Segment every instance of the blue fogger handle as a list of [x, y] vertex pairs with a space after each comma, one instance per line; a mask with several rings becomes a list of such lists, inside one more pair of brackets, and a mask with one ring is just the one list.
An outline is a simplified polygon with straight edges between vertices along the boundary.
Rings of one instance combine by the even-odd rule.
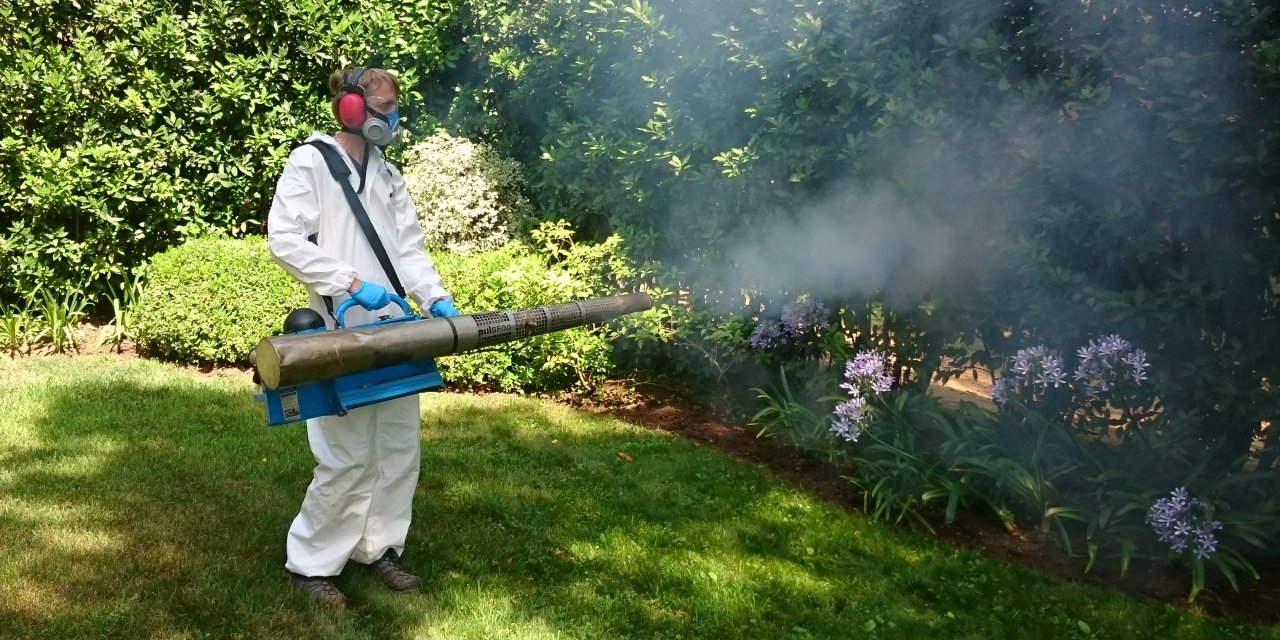
[[[344, 318], [346, 310], [358, 303], [353, 299], [348, 299], [339, 305], [335, 313], [336, 324], [338, 328], [343, 328], [345, 324]], [[397, 303], [403, 311], [406, 316], [411, 314], [410, 308], [407, 302], [399, 296], [391, 293], [389, 297], [391, 301]]]

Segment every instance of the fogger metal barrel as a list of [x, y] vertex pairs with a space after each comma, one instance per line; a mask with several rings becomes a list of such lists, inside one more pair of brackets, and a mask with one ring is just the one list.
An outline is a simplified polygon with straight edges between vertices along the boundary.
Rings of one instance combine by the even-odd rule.
[[653, 301], [646, 293], [633, 293], [509, 311], [494, 311], [442, 318], [428, 318], [409, 322], [272, 336], [260, 341], [254, 351], [254, 366], [263, 385], [270, 389], [334, 378], [370, 369], [459, 353], [581, 326], [603, 322], [631, 313], [650, 309]]

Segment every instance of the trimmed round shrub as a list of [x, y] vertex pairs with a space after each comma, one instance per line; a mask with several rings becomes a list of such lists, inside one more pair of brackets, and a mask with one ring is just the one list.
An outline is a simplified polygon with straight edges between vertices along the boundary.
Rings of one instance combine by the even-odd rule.
[[249, 352], [263, 337], [280, 332], [283, 320], [290, 310], [308, 305], [306, 289], [273, 261], [263, 237], [251, 236], [238, 239], [208, 237], [193, 240], [156, 255], [146, 270], [145, 284], [140, 297], [136, 338], [141, 349], [176, 360], [200, 363], [246, 363]]
[[[434, 259], [438, 270], [462, 313], [520, 309], [620, 293], [609, 279], [621, 269], [617, 263], [618, 241], [616, 237], [602, 244], [571, 244], [551, 255], [537, 250], [526, 242], [514, 241], [494, 251], [465, 254], [441, 254]], [[496, 346], [492, 348], [440, 358], [436, 362], [451, 386], [494, 389], [507, 392], [562, 390], [573, 387], [590, 391], [614, 368], [611, 339], [616, 330], [607, 326], [579, 327]], [[565, 236], [566, 226], [543, 225], [542, 233], [535, 233], [535, 241]]]
[[426, 248], [431, 251], [448, 251], [463, 254], [497, 249], [510, 240], [517, 221], [531, 214], [531, 205], [522, 192], [524, 185], [521, 165], [517, 161], [501, 157], [490, 145], [438, 131], [429, 137], [410, 146], [405, 152], [404, 174], [409, 194], [415, 204], [424, 232]]

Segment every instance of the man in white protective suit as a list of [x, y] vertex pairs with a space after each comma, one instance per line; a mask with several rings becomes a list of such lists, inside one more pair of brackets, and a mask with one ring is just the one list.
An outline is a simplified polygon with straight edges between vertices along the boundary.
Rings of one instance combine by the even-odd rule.
[[[357, 303], [347, 310], [342, 321], [350, 326], [368, 323], [383, 315], [402, 315], [387, 291], [398, 288], [434, 316], [458, 315], [423, 244], [423, 234], [401, 174], [383, 158], [382, 148], [399, 140], [398, 83], [386, 70], [349, 68], [334, 72], [329, 81], [334, 113], [342, 130], [332, 136], [316, 133], [291, 153], [279, 179], [268, 219], [268, 243], [275, 260], [310, 291], [310, 307], [323, 315], [329, 328], [336, 326], [331, 312], [349, 298]], [[420, 465], [419, 398], [415, 395], [351, 410], [348, 414], [307, 420], [308, 441], [317, 464], [299, 512], [287, 533], [285, 566], [291, 582], [319, 602], [342, 606], [347, 599], [334, 581], [349, 560], [373, 566], [389, 588], [403, 592], [421, 587], [421, 580], [401, 565]], [[352, 188], [384, 250], [380, 257], [358, 222], [351, 203], [316, 143], [330, 145], [346, 164]]]

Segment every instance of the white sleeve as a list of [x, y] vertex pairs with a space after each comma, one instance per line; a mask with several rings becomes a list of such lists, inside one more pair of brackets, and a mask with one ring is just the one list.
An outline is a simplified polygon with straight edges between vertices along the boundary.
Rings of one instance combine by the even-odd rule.
[[[318, 232], [321, 213], [317, 191], [318, 167], [327, 171], [319, 152], [304, 145], [291, 152], [278, 183], [267, 221], [268, 246], [273, 257], [288, 273], [319, 295], [334, 296], [346, 293], [357, 274], [356, 270], [310, 241], [309, 237]], [[328, 179], [327, 173], [322, 176]]]
[[403, 284], [407, 295], [413, 299], [425, 310], [439, 298], [452, 298], [443, 286], [439, 275], [424, 248], [424, 235], [417, 217], [416, 208], [408, 195], [405, 181], [398, 171], [391, 169], [392, 195], [391, 205], [395, 216], [398, 238], [397, 249], [402, 270]]

